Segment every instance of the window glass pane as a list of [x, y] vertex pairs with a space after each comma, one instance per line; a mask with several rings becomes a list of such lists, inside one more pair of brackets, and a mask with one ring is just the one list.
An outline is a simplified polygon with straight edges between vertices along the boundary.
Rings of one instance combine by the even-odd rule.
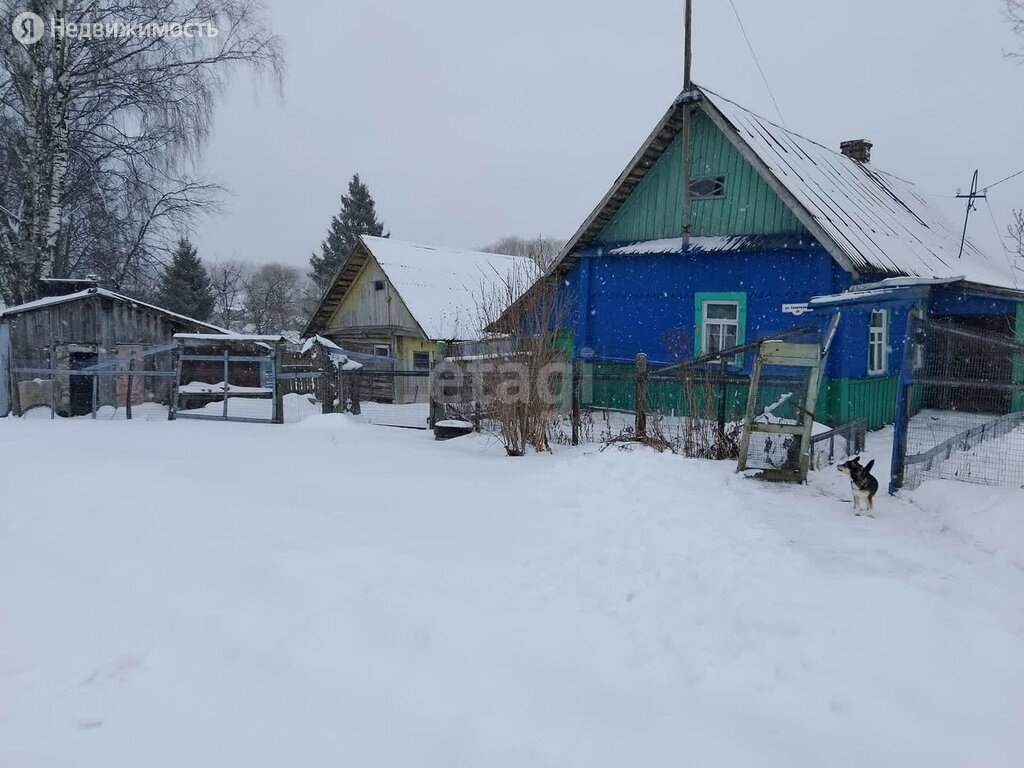
[[413, 366], [415, 370], [429, 370], [430, 366], [430, 356], [429, 352], [413, 352]]
[[874, 328], [884, 328], [885, 322], [884, 323], [885, 313], [881, 311], [872, 311], [870, 318], [870, 326]]
[[709, 302], [705, 304], [706, 317], [709, 319], [728, 319], [733, 320], [737, 319], [738, 313], [738, 306], [735, 304], [713, 303]]
[[725, 177], [702, 177], [691, 179], [689, 187], [691, 197], [696, 199], [705, 198], [720, 198], [725, 196]]
[[730, 325], [725, 327], [725, 334], [723, 338], [723, 345], [722, 349], [728, 349], [737, 346], [737, 327], [734, 325]]
[[705, 351], [709, 353], [721, 350], [721, 327], [716, 324], [709, 324], [706, 328], [707, 344], [707, 348]]

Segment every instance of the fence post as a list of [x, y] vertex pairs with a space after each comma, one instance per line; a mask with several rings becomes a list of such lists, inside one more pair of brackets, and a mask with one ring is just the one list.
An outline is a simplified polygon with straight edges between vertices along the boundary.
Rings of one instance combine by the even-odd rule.
[[351, 413], [358, 416], [361, 412], [360, 401], [361, 392], [362, 374], [361, 370], [351, 372], [351, 385], [350, 389], [351, 393]]
[[328, 414], [333, 413], [333, 397], [331, 383], [331, 378], [327, 370], [322, 369], [321, 374], [318, 380], [320, 385], [320, 394], [322, 401], [322, 414]]
[[133, 365], [131, 361], [129, 361], [126, 373], [126, 420], [132, 420], [132, 393], [133, 377], [131, 374]]
[[432, 363], [430, 374], [428, 381], [429, 403], [429, 425], [431, 429], [435, 428], [437, 423], [445, 418], [445, 411], [444, 404], [439, 398], [439, 394], [443, 397], [443, 386], [439, 381], [440, 374], [438, 372], [435, 363]]
[[725, 432], [726, 411], [727, 413], [726, 403], [728, 386], [726, 377], [728, 364], [726, 358], [723, 356], [720, 361], [719, 373], [720, 385], [720, 401], [718, 411], [718, 418], [719, 434], [724, 436]]
[[274, 351], [273, 410], [273, 423], [278, 424], [284, 424], [284, 393], [277, 377], [283, 372], [284, 360], [284, 350], [282, 342], [276, 342]]
[[573, 358], [572, 363], [571, 400], [571, 443], [575, 446], [579, 445], [580, 419], [580, 394], [581, 372], [579, 358]]
[[170, 397], [170, 401], [168, 409], [168, 420], [175, 420], [179, 402], [179, 391], [182, 368], [181, 356], [183, 349], [183, 343], [179, 342], [177, 348], [174, 350], [172, 362], [175, 375], [169, 393]]
[[223, 417], [226, 421], [229, 415], [229, 352], [226, 348], [223, 354], [223, 391], [224, 395], [223, 406]]
[[98, 391], [99, 387], [98, 374], [93, 372], [92, 381], [92, 407], [91, 418], [96, 420], [97, 414], [98, 398], [99, 394]]
[[646, 438], [647, 424], [646, 401], [648, 379], [647, 364], [648, 356], [644, 353], [638, 353], [636, 357], [636, 383], [635, 398], [636, 402], [635, 421], [635, 433], [638, 438]]
[[904, 342], [904, 350], [902, 367], [900, 373], [896, 406], [892, 455], [890, 473], [889, 493], [893, 494], [904, 485], [905, 463], [912, 396], [913, 347], [920, 324], [919, 320], [908, 313], [907, 333]]

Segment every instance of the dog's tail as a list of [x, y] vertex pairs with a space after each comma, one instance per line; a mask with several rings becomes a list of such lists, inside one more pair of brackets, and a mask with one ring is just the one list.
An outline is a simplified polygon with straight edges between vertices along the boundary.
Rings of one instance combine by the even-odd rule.
[[875, 462], [876, 461], [872, 460], [868, 462], [868, 464], [864, 467], [865, 471], [869, 472], [873, 466]]

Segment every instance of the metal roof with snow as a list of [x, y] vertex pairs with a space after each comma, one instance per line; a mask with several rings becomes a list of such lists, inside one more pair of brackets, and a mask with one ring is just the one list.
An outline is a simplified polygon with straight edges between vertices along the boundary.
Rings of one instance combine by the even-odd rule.
[[305, 337], [323, 331], [370, 258], [378, 264], [420, 327], [425, 338], [439, 340], [476, 338], [481, 333], [478, 308], [481, 301], [497, 291], [519, 270], [526, 274], [533, 269], [533, 261], [524, 257], [438, 247], [386, 238], [363, 235], [325, 293], [304, 332]]
[[578, 249], [592, 242], [680, 131], [684, 109], [695, 108], [703, 111], [837, 262], [857, 278], [872, 275], [898, 275], [928, 278], [966, 277], [968, 281], [1007, 288], [1024, 285], [1024, 274], [1017, 275], [1006, 259], [992, 259], [968, 240], [960, 257], [961, 232], [909, 182], [868, 164], [863, 164], [777, 124], [709, 90], [695, 86], [693, 90], [679, 96], [599, 204], [557, 257], [551, 269], [571, 264]]

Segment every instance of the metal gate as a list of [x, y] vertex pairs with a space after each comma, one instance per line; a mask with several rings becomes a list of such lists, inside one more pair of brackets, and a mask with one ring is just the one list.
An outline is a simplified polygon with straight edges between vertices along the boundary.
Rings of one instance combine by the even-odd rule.
[[284, 417], [281, 388], [277, 385], [277, 375], [281, 368], [285, 340], [282, 336], [199, 334], [176, 334], [174, 338], [178, 345], [175, 394], [169, 418], [265, 423], [283, 423]]

